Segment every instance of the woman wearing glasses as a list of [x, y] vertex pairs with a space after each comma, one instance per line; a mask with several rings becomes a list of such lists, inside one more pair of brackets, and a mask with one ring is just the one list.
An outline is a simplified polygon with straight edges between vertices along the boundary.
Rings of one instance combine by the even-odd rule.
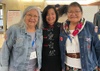
[[28, 6], [30, 7], [27, 7], [23, 13], [22, 18], [19, 23], [12, 26], [8, 29], [6, 35], [7, 37], [5, 41], [1, 50], [0, 68], [0, 71], [39, 71], [39, 70], [41, 67], [41, 57], [42, 51], [41, 53], [42, 49], [42, 22], [41, 13], [38, 8], [33, 6]]
[[[61, 52], [62, 62], [62, 66], [64, 71], [66, 70], [67, 71], [94, 71], [96, 67], [100, 67], [100, 42], [98, 38], [96, 33], [94, 31], [94, 25], [90, 22], [85, 20], [87, 19], [83, 18], [83, 12], [82, 8], [80, 4], [76, 2], [72, 2], [68, 7], [67, 18], [68, 16], [68, 18], [65, 23], [64, 21], [62, 28], [61, 26], [60, 35], [60, 46]], [[100, 71], [99, 68], [97, 69]]]

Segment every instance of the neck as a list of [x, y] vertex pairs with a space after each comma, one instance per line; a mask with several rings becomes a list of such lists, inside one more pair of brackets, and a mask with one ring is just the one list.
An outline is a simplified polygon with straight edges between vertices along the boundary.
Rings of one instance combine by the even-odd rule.
[[33, 28], [27, 28], [27, 31], [30, 32], [35, 32], [36, 30], [36, 29], [32, 27]]
[[78, 22], [76, 23], [70, 23], [70, 25], [75, 26], [79, 23]]

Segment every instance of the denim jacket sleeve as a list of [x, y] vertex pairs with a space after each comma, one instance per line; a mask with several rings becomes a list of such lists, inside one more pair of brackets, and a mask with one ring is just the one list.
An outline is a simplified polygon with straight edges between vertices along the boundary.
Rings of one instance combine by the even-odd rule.
[[95, 46], [95, 50], [98, 63], [98, 67], [100, 67], [100, 40], [97, 38], [95, 38], [99, 36], [95, 35], [94, 34], [93, 41], [94, 42], [93, 45]]
[[0, 71], [9, 71], [8, 67], [9, 69], [9, 63], [10, 55], [12, 54], [10, 54], [13, 44], [14, 40], [14, 36], [13, 29], [11, 26], [7, 31], [7, 33], [6, 31], [7, 38], [4, 42], [1, 50], [0, 57]]

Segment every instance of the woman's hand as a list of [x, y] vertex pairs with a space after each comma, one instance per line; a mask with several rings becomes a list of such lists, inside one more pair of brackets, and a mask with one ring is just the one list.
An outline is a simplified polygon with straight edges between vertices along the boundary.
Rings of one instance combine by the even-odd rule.
[[70, 69], [67, 65], [66, 70], [67, 71]]
[[98, 66], [97, 70], [100, 71], [100, 68]]
[[61, 70], [64, 71], [64, 69]]
[[4, 38], [6, 41], [7, 37], [6, 32], [4, 35]]
[[[69, 67], [66, 67], [66, 71], [70, 70], [69, 69]], [[63, 68], [62, 71], [65, 71]]]
[[39, 67], [38, 69], [37, 67], [35, 71], [40, 71]]

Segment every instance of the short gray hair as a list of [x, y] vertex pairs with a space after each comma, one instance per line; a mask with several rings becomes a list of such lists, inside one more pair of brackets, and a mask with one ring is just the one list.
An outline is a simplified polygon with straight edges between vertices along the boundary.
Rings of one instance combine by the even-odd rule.
[[24, 11], [20, 21], [18, 24], [19, 24], [21, 28], [25, 28], [26, 26], [26, 22], [25, 24], [24, 18], [27, 12], [33, 9], [34, 9], [38, 12], [39, 16], [39, 20], [36, 26], [36, 29], [42, 29], [43, 25], [41, 12], [38, 7], [34, 6], [28, 6]]

